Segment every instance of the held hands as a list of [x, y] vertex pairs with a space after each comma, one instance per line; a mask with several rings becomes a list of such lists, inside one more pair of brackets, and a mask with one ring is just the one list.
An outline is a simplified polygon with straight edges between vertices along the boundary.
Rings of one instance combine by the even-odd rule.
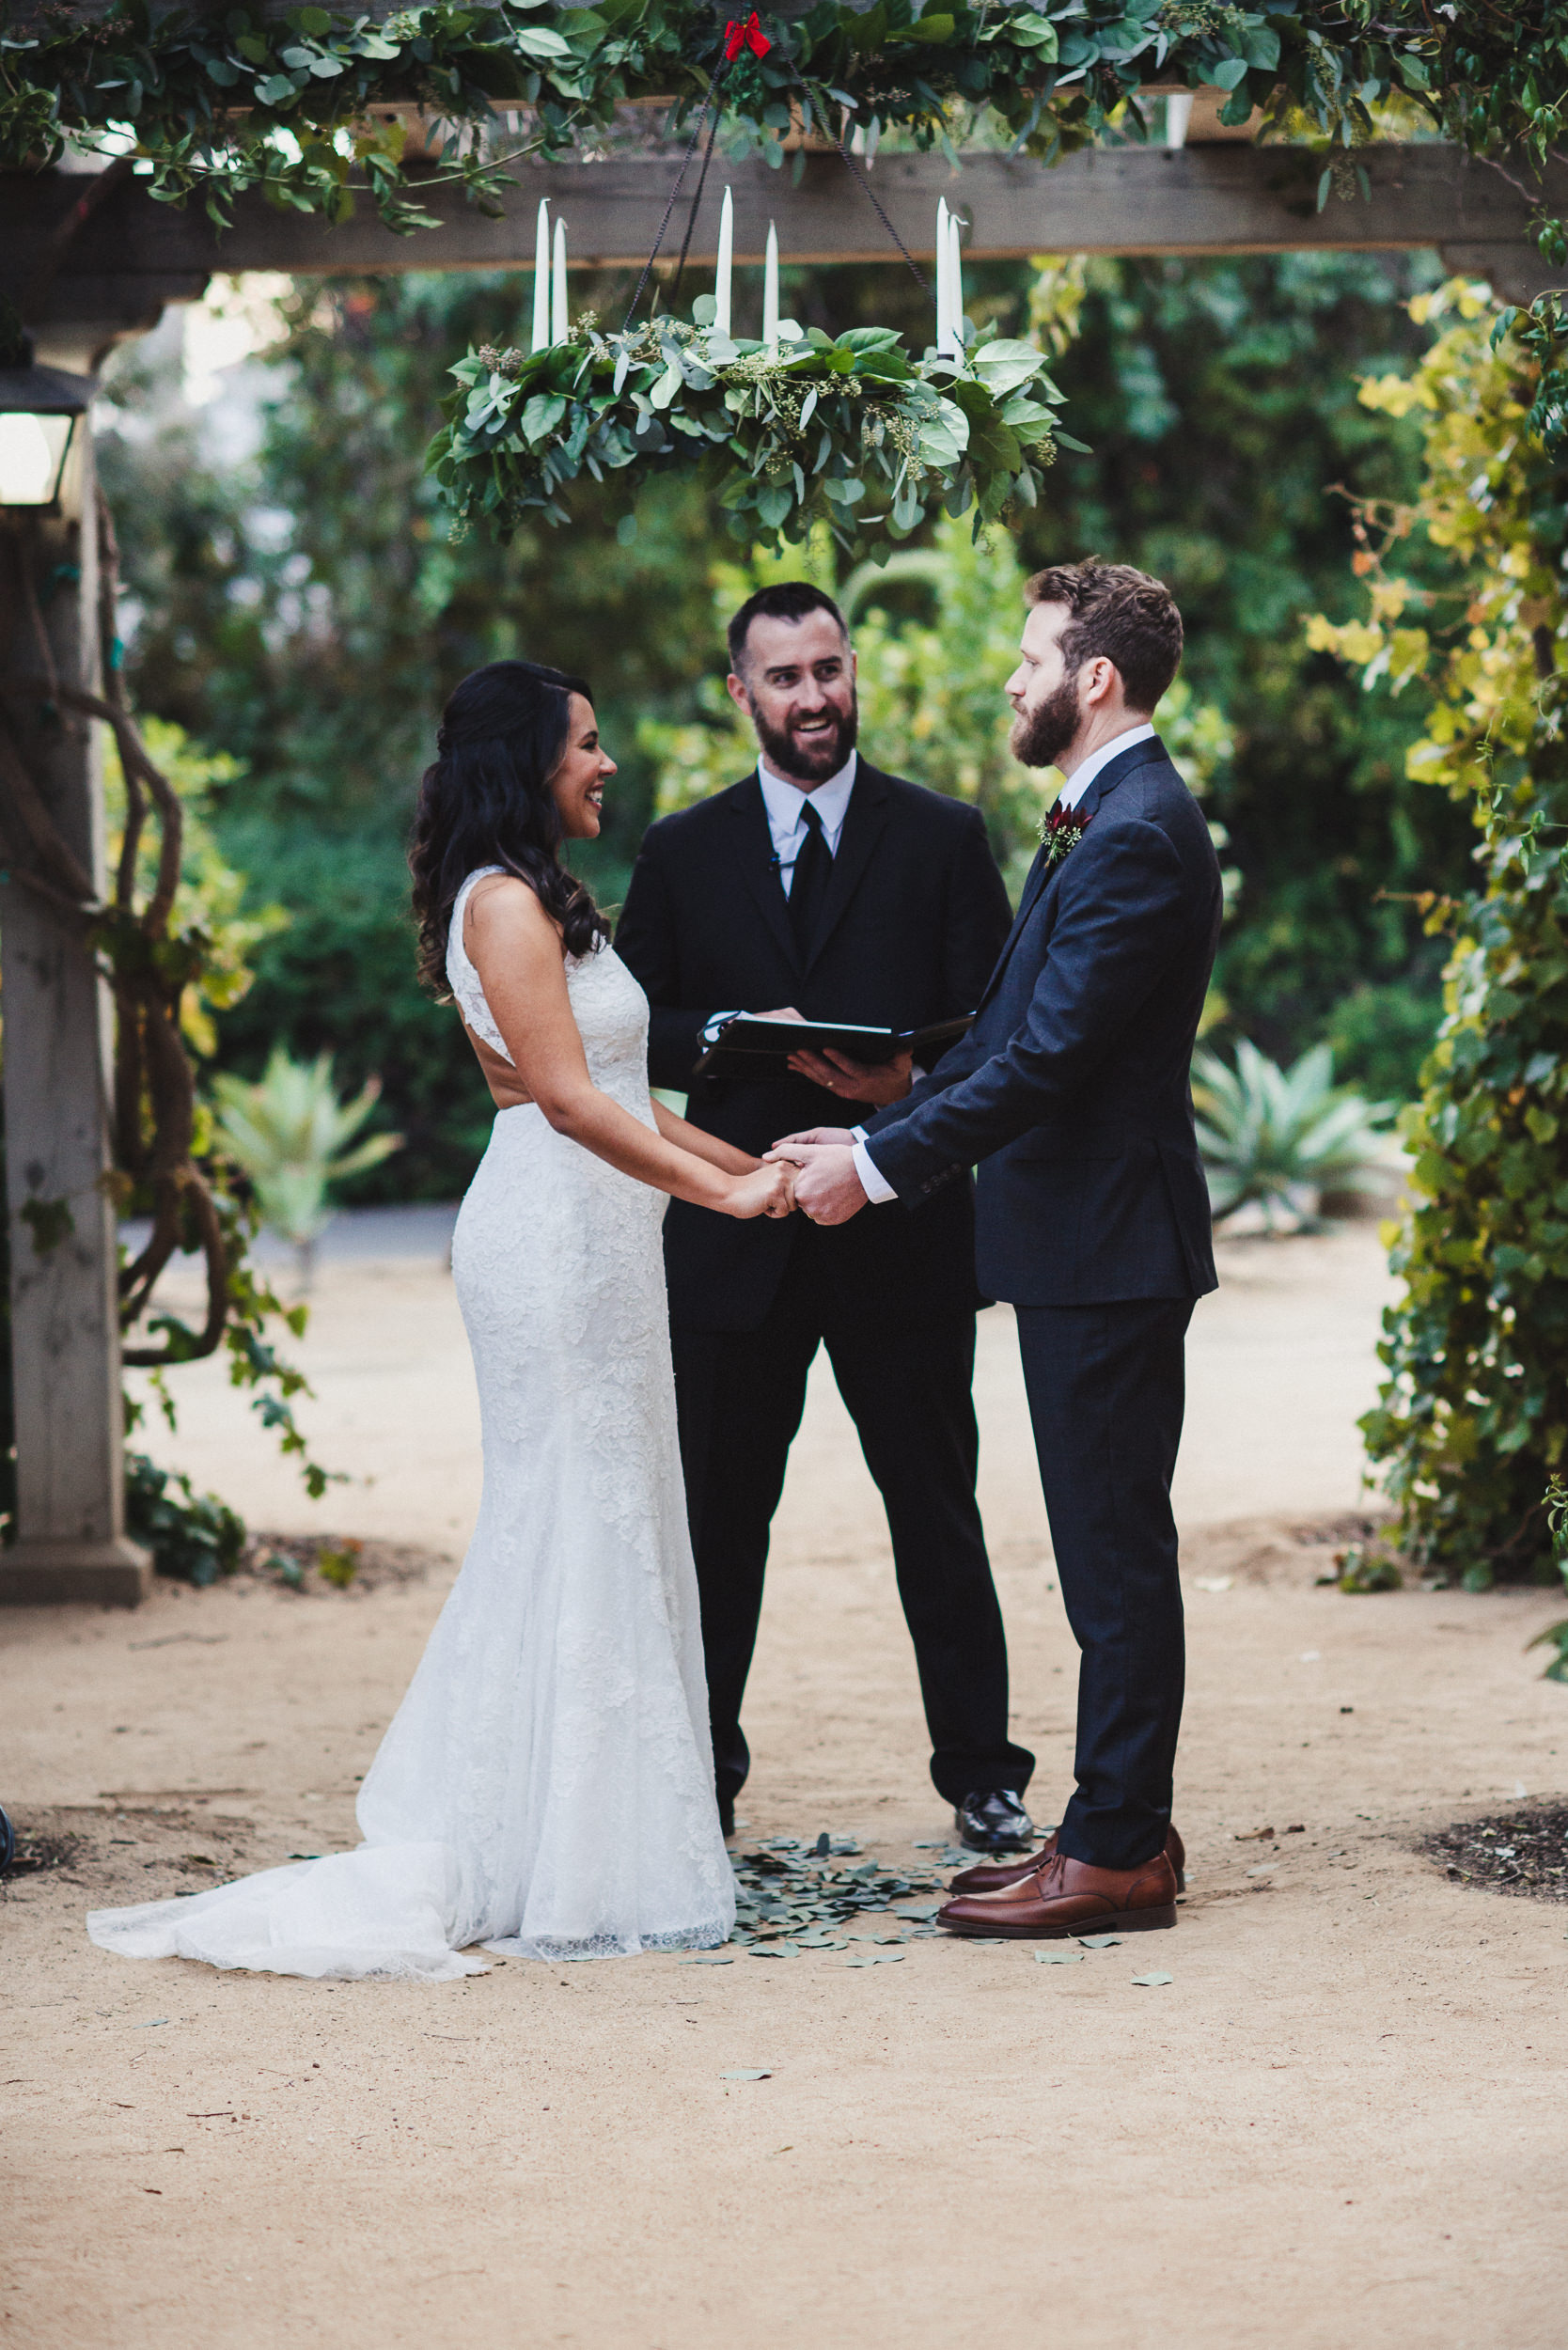
[[770, 1161], [786, 1163], [798, 1169], [793, 1182], [793, 1203], [813, 1222], [826, 1227], [844, 1223], [867, 1204], [867, 1195], [855, 1167], [851, 1136], [844, 1130], [817, 1130], [807, 1136], [788, 1138], [766, 1155]]
[[805, 1050], [790, 1055], [787, 1067], [841, 1098], [881, 1107], [904, 1098], [912, 1089], [913, 1054], [907, 1051], [878, 1066], [863, 1065], [830, 1046], [822, 1054]]
[[788, 1217], [794, 1206], [795, 1169], [792, 1164], [764, 1162], [753, 1172], [733, 1180], [724, 1212], [744, 1221], [764, 1215], [776, 1218]]

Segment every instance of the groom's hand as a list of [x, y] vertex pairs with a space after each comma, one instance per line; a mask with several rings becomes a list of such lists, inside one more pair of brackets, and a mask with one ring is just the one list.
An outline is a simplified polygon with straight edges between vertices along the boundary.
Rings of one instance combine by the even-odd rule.
[[792, 1153], [796, 1146], [823, 1146], [828, 1145], [849, 1148], [855, 1139], [853, 1131], [847, 1128], [815, 1127], [791, 1134], [776, 1140], [772, 1150], [778, 1153]]
[[794, 1204], [811, 1222], [827, 1227], [844, 1223], [867, 1204], [867, 1195], [855, 1167], [853, 1152], [847, 1135], [842, 1143], [817, 1144], [793, 1140], [764, 1155], [769, 1159], [789, 1161], [799, 1168], [794, 1183]]
[[839, 1097], [879, 1107], [903, 1099], [912, 1089], [913, 1053], [902, 1053], [886, 1063], [870, 1067], [829, 1046], [823, 1054], [804, 1050], [789, 1056], [788, 1068]]

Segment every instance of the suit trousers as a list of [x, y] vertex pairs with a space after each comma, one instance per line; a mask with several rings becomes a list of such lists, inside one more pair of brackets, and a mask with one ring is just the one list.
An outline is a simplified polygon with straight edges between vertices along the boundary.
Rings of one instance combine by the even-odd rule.
[[1169, 1496], [1184, 1406], [1184, 1338], [1195, 1301], [1185, 1298], [1016, 1309], [1025, 1378], [1060, 1590], [1081, 1657], [1074, 1769], [1077, 1785], [1060, 1824], [1059, 1847], [1069, 1857], [1109, 1870], [1135, 1869], [1161, 1850], [1170, 1820], [1174, 1761], [1184, 1697], [1184, 1643], [1176, 1529]]
[[750, 1757], [739, 1718], [759, 1625], [771, 1524], [782, 1489], [789, 1449], [801, 1421], [809, 1365], [823, 1343], [886, 1509], [899, 1591], [912, 1638], [931, 1744], [933, 1782], [948, 1801], [1001, 1787], [1025, 1788], [1034, 1757], [1008, 1740], [1008, 1670], [1004, 1633], [975, 1495], [979, 1440], [971, 1394], [975, 1340], [972, 1312], [890, 1331], [834, 1314], [809, 1227], [800, 1233], [775, 1303], [760, 1329], [737, 1334], [671, 1326], [680, 1437], [699, 1590], [717, 1788], [731, 1801], [747, 1777]]

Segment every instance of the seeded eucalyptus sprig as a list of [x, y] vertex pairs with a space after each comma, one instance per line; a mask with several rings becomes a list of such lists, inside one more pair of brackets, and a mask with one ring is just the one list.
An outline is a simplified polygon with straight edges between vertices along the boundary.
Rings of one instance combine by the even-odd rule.
[[695, 304], [693, 324], [665, 317], [624, 333], [602, 334], [590, 314], [576, 321], [567, 340], [539, 352], [473, 349], [451, 368], [460, 387], [442, 404], [447, 419], [426, 457], [461, 528], [482, 520], [504, 542], [531, 511], [554, 525], [570, 520], [564, 494], [582, 474], [624, 478], [623, 541], [634, 536], [636, 489], [651, 473], [700, 467], [728, 514], [732, 537], [770, 547], [803, 540], [813, 522], [825, 521], [845, 554], [856, 558], [910, 535], [938, 504], [954, 516], [975, 508], [977, 530], [1014, 504], [1032, 506], [1058, 445], [1082, 447], [1053, 423], [1061, 398], [1037, 348], [984, 331], [958, 359], [908, 355], [894, 329], [855, 328], [837, 338], [784, 321], [777, 349], [716, 332], [712, 295]]

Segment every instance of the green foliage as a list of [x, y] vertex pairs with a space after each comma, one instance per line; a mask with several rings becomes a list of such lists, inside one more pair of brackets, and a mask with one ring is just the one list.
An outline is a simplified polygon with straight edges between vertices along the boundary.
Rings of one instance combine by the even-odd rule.
[[[1409, 750], [1409, 773], [1468, 808], [1476, 838], [1472, 885], [1424, 901], [1428, 925], [1451, 942], [1445, 983], [1446, 1018], [1402, 1132], [1412, 1159], [1413, 1205], [1392, 1252], [1407, 1293], [1386, 1313], [1382, 1400], [1361, 1425], [1402, 1516], [1402, 1543], [1412, 1555], [1483, 1581], [1555, 1574], [1543, 1490], [1568, 1456], [1568, 677], [1560, 665], [1568, 629], [1561, 564], [1568, 540], [1568, 471], [1526, 436], [1542, 361], [1502, 325], [1487, 290], [1455, 281], [1412, 307], [1437, 334], [1413, 380], [1368, 382], [1361, 396], [1371, 407], [1411, 406], [1424, 422], [1425, 469], [1418, 498], [1364, 515], [1371, 616], [1343, 627], [1314, 623], [1318, 642], [1421, 705], [1426, 732]], [[1442, 593], [1422, 587], [1405, 557], [1424, 539], [1446, 561]]]
[[160, 1469], [145, 1455], [132, 1451], [126, 1454], [126, 1529], [129, 1536], [150, 1550], [158, 1573], [205, 1589], [239, 1565], [247, 1533], [239, 1515], [213, 1495], [197, 1495], [186, 1474]]
[[[623, 475], [619, 542], [635, 537], [635, 502], [650, 474], [697, 470], [741, 542], [800, 543], [819, 525], [852, 556], [886, 536], [907, 539], [939, 503], [952, 516], [975, 507], [975, 530], [1039, 496], [1038, 472], [1057, 454], [1050, 407], [1060, 400], [1038, 349], [985, 332], [958, 359], [907, 357], [896, 328], [852, 328], [837, 337], [784, 321], [776, 349], [667, 318], [606, 337], [585, 316], [564, 340], [531, 353], [483, 346], [452, 367], [461, 388], [442, 403], [448, 421], [431, 444], [427, 462], [463, 525], [481, 520], [505, 542], [531, 509], [556, 525], [570, 520], [562, 494], [586, 470], [595, 481]], [[695, 307], [711, 321], [714, 298], [705, 295]]]
[[1564, 1583], [1568, 1587], [1568, 1481], [1555, 1473], [1548, 1480], [1544, 1502], [1548, 1532], [1556, 1562]]
[[[244, 911], [248, 879], [223, 855], [212, 824], [217, 797], [242, 778], [243, 771], [236, 759], [202, 748], [176, 723], [153, 716], [140, 728], [146, 745], [179, 796], [182, 811], [181, 870], [170, 924], [171, 940], [189, 948], [193, 973], [180, 999], [180, 1027], [187, 1046], [203, 1057], [212, 1057], [217, 1042], [213, 1016], [242, 1000], [254, 977], [251, 959], [262, 942], [289, 927], [288, 911], [273, 901]], [[117, 867], [122, 853], [126, 794], [118, 746], [111, 734], [105, 745], [104, 784], [108, 864]], [[150, 890], [156, 874], [158, 843], [145, 832], [138, 843], [138, 886]]]
[[1333, 1083], [1332, 1053], [1325, 1043], [1310, 1049], [1290, 1071], [1280, 1070], [1244, 1037], [1236, 1045], [1233, 1068], [1207, 1049], [1194, 1056], [1193, 1096], [1198, 1114], [1198, 1135], [1216, 1221], [1254, 1203], [1262, 1207], [1266, 1230], [1276, 1230], [1281, 1211], [1296, 1224], [1314, 1220], [1322, 1194], [1354, 1188], [1357, 1179], [1388, 1163], [1386, 1130], [1393, 1113]]
[[[1558, 1569], [1568, 1586], [1568, 1485], [1559, 1474], [1549, 1479], [1544, 1501], [1548, 1533]], [[1543, 1677], [1568, 1684], [1568, 1619], [1544, 1629], [1528, 1646], [1548, 1646], [1556, 1652], [1544, 1668]]]
[[[531, 151], [551, 155], [612, 124], [618, 103], [675, 94], [675, 125], [721, 73], [730, 152], [759, 149], [776, 164], [795, 107], [809, 129], [857, 121], [873, 142], [886, 125], [929, 147], [977, 117], [1047, 161], [1099, 138], [1147, 136], [1137, 91], [1148, 80], [1228, 90], [1224, 117], [1349, 151], [1388, 118], [1439, 130], [1477, 153], [1519, 149], [1542, 166], [1560, 137], [1566, 82], [1560, 23], [1548, 0], [1504, 11], [1482, 0], [1456, 0], [1435, 13], [1424, 0], [1396, 0], [1374, 15], [1357, 0], [1271, 0], [1257, 11], [1199, 0], [1010, 0], [997, 7], [907, 0], [821, 0], [802, 13], [766, 17], [766, 54], [724, 60], [726, 17], [697, 0], [600, 0], [589, 8], [549, 8], [543, 0], [431, 0], [372, 19], [337, 7], [154, 11], [140, 0], [100, 17], [39, 8], [0, 39], [0, 162], [14, 166], [58, 155], [66, 140], [148, 159], [155, 196], [177, 202], [197, 188], [219, 219], [241, 190], [258, 185], [277, 205], [341, 219], [362, 185], [394, 228], [423, 224], [402, 167], [405, 124], [387, 108], [416, 109], [448, 127], [442, 165], [481, 202], [494, 202], [503, 162]], [[1322, 205], [1337, 181], [1307, 160]]]
[[359, 1557], [363, 1544], [357, 1541], [350, 1539], [336, 1546], [324, 1545], [318, 1549], [316, 1562], [321, 1578], [337, 1590], [347, 1590], [358, 1574]]
[[1352, 1595], [1394, 1590], [1403, 1588], [1403, 1576], [1399, 1562], [1382, 1541], [1373, 1541], [1351, 1543], [1343, 1552], [1336, 1554], [1336, 1564], [1340, 1571], [1336, 1580], [1339, 1590]]
[[[1233, 751], [1216, 765], [1205, 811], [1224, 828], [1239, 883], [1215, 973], [1234, 1025], [1282, 1064], [1321, 1040], [1334, 1042], [1338, 1076], [1378, 1098], [1409, 1099], [1441, 1014], [1442, 942], [1428, 935], [1415, 893], [1462, 885], [1471, 835], [1466, 814], [1406, 776], [1405, 755], [1421, 728], [1409, 700], [1367, 694], [1299, 634], [1304, 612], [1357, 610], [1354, 497], [1408, 500], [1419, 482], [1420, 429], [1415, 417], [1370, 412], [1356, 396], [1358, 376], [1413, 368], [1425, 344], [1400, 300], [1431, 280], [1426, 258], [1305, 254], [1202, 263], [1090, 260], [1078, 274], [1053, 264], [1040, 282], [1051, 316], [1077, 301], [1076, 336], [1053, 367], [1091, 458], [1064, 458], [1052, 474], [1050, 496], [1018, 531], [1025, 568], [1095, 552], [1148, 570], [1170, 584], [1186, 623], [1183, 674], [1198, 705], [1223, 712]], [[1435, 577], [1443, 558], [1421, 548], [1416, 575]]]
[[370, 1136], [353, 1149], [348, 1147], [371, 1114], [382, 1089], [372, 1078], [353, 1101], [339, 1102], [335, 1089], [330, 1054], [322, 1053], [313, 1063], [297, 1063], [281, 1045], [274, 1049], [262, 1079], [255, 1085], [223, 1073], [213, 1080], [219, 1145], [251, 1181], [264, 1225], [295, 1246], [304, 1260], [330, 1218], [328, 1185], [378, 1165], [401, 1147], [402, 1136], [384, 1132]]

